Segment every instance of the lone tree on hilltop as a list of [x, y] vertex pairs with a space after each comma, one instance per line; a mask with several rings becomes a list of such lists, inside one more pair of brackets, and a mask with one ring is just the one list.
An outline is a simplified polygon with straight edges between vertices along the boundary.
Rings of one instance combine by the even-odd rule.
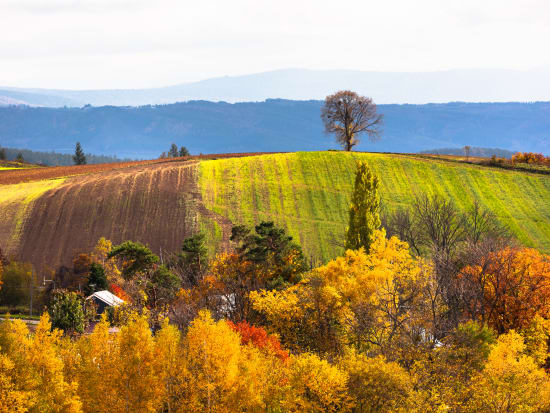
[[352, 197], [349, 213], [349, 224], [346, 230], [346, 239], [345, 248], [355, 250], [363, 247], [366, 253], [369, 253], [373, 238], [374, 231], [380, 228], [381, 222], [379, 214], [380, 204], [380, 199], [378, 191], [379, 183], [378, 177], [372, 173], [365, 162], [358, 162], [356, 171], [354, 191]]
[[471, 146], [467, 145], [463, 148], [466, 157], [466, 161], [469, 161], [469, 158], [471, 150]]
[[0, 160], [6, 160], [6, 152], [4, 148], [0, 148]]
[[75, 155], [73, 156], [73, 160], [76, 166], [77, 165], [84, 165], [87, 163], [85, 154], [84, 153], [81, 146], [80, 141], [76, 143], [75, 151]]
[[24, 162], [24, 158], [21, 152], [19, 152], [16, 157], [16, 162], [22, 163]]
[[359, 142], [357, 136], [365, 132], [372, 141], [379, 139], [382, 120], [382, 115], [376, 113], [376, 106], [371, 98], [360, 96], [356, 93], [351, 91], [340, 91], [332, 95], [327, 96], [321, 113], [321, 117], [324, 123], [326, 133], [334, 133], [338, 142], [344, 147], [346, 151], [351, 151], [354, 146]]

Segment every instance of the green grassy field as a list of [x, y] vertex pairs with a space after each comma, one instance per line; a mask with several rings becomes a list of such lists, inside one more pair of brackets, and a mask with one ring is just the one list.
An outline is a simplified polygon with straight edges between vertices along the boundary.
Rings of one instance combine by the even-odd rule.
[[441, 194], [450, 198], [461, 208], [468, 208], [475, 198], [483, 205], [493, 211], [524, 245], [535, 247], [550, 253], [550, 177], [527, 173], [404, 155], [347, 153], [339, 152], [302, 152], [204, 161], [200, 163], [199, 185], [207, 208], [230, 219], [235, 223], [252, 224], [271, 219], [283, 227], [303, 246], [307, 256], [317, 261], [324, 261], [341, 253], [349, 203], [353, 182], [356, 160], [365, 160], [381, 180], [381, 196], [384, 206], [389, 209], [409, 205], [416, 193]]

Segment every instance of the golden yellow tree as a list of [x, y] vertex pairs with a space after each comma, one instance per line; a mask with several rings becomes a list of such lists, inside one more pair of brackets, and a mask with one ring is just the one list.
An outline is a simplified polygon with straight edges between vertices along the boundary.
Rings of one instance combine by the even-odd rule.
[[81, 411], [81, 403], [77, 394], [77, 383], [66, 381], [64, 375], [64, 366], [63, 361], [59, 354], [59, 347], [62, 334], [59, 330], [51, 330], [51, 326], [47, 312], [41, 318], [34, 334], [30, 334], [25, 324], [20, 321], [3, 321], [0, 327], [0, 347], [2, 351], [13, 363], [13, 370], [12, 382], [14, 390], [31, 393], [33, 397], [33, 406], [31, 411], [44, 412], [66, 412], [75, 413]]
[[530, 356], [531, 356], [538, 366], [543, 366], [545, 365], [549, 355], [548, 340], [550, 337], [550, 321], [538, 315], [536, 315], [531, 321], [527, 327], [519, 332], [524, 339], [525, 347], [525, 353]]
[[411, 257], [407, 245], [394, 237], [388, 240], [384, 231], [375, 231], [371, 251], [367, 256], [362, 249], [356, 251], [348, 250], [346, 254], [311, 272], [298, 284], [282, 291], [263, 291], [250, 293], [250, 299], [254, 309], [264, 315], [271, 330], [280, 334], [284, 344], [296, 350], [309, 348], [324, 352], [339, 353], [345, 345], [351, 344], [363, 350], [382, 350], [403, 335], [410, 333], [409, 329], [417, 327], [411, 318], [410, 310], [415, 307], [420, 296], [419, 279], [423, 270], [422, 265]]
[[241, 355], [240, 340], [238, 334], [233, 331], [224, 320], [215, 322], [207, 311], [201, 311], [196, 319], [191, 323], [184, 341], [185, 365], [185, 376], [182, 391], [185, 395], [184, 411], [196, 411], [219, 412], [230, 411], [230, 406], [235, 405], [238, 399], [239, 365]]
[[109, 282], [119, 285], [122, 283], [121, 272], [117, 266], [115, 260], [108, 258], [108, 254], [112, 251], [112, 242], [103, 237], [101, 237], [98, 241], [92, 252], [90, 256], [93, 261], [98, 263], [102, 265], [105, 270], [105, 273]]
[[33, 393], [29, 391], [19, 390], [16, 387], [15, 381], [13, 377], [17, 374], [14, 363], [5, 355], [0, 353], [0, 413], [23, 413], [28, 412], [35, 402]]
[[169, 413], [183, 410], [182, 407], [181, 381], [185, 374], [183, 363], [184, 356], [181, 345], [181, 335], [179, 331], [175, 326], [168, 324], [168, 320], [164, 320], [161, 328], [156, 335], [155, 340], [155, 350], [156, 366], [158, 373], [159, 383], [156, 385], [160, 387], [163, 404], [163, 410]]
[[347, 386], [348, 374], [337, 367], [311, 353], [305, 353], [291, 357], [291, 363], [288, 389], [283, 405], [285, 411], [294, 412], [343, 412], [350, 411], [353, 404], [347, 393]]
[[105, 413], [118, 410], [118, 388], [119, 366], [118, 362], [119, 356], [118, 340], [109, 334], [109, 325], [104, 315], [90, 335], [80, 338], [77, 344], [80, 360], [77, 373], [81, 398], [84, 411], [91, 412]]
[[473, 396], [466, 410], [471, 412], [512, 413], [525, 413], [546, 411], [550, 406], [550, 381], [545, 371], [537, 366], [536, 362], [529, 356], [524, 353], [526, 349], [522, 337], [514, 331], [510, 332], [499, 337], [488, 358], [483, 371], [474, 376], [472, 382]]
[[411, 378], [407, 372], [395, 362], [388, 362], [381, 356], [370, 358], [362, 354], [357, 353], [354, 349], [348, 349], [345, 354], [338, 362], [338, 367], [349, 375], [347, 384], [348, 392], [354, 401], [354, 412], [361, 413], [407, 412], [411, 410], [413, 397], [413, 390]]
[[482, 371], [496, 338], [493, 331], [479, 323], [471, 321], [460, 325], [446, 336], [435, 348], [418, 355], [411, 369], [416, 391], [416, 405], [419, 411], [443, 411], [461, 412], [468, 400], [472, 398], [471, 378]]
[[155, 345], [146, 315], [135, 315], [129, 323], [121, 327], [120, 331], [116, 336], [119, 348], [117, 364], [118, 370], [117, 390], [120, 404], [124, 406], [124, 411], [156, 412], [162, 404], [162, 386], [159, 386], [160, 378], [158, 374]]

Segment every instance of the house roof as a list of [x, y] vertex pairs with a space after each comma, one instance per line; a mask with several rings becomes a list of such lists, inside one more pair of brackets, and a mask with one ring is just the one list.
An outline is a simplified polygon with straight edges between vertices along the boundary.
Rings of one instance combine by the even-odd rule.
[[121, 299], [107, 290], [101, 290], [103, 291], [98, 291], [86, 298], [86, 300], [93, 298], [95, 298], [101, 301], [110, 306], [117, 306], [124, 303], [124, 300]]

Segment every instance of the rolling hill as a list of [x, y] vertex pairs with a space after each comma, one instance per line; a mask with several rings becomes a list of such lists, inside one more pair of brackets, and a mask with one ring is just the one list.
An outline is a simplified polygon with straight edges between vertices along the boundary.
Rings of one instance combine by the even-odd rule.
[[[357, 159], [364, 159], [380, 177], [382, 202], [388, 209], [408, 205], [416, 193], [440, 193], [454, 200], [460, 208], [467, 208], [475, 198], [492, 211], [507, 225], [523, 244], [550, 252], [550, 176], [505, 170], [410, 155], [330, 152], [299, 152], [222, 158], [139, 162], [117, 165], [98, 166], [55, 168], [42, 168], [42, 175], [35, 171], [28, 182], [21, 182], [23, 171], [0, 171], [0, 246], [19, 259], [32, 262], [39, 269], [69, 264], [76, 253], [90, 251], [99, 237], [104, 236], [116, 243], [129, 239], [146, 243], [156, 252], [163, 255], [179, 249], [184, 238], [199, 230], [207, 231], [211, 251], [228, 248], [231, 225], [240, 223], [251, 225], [262, 220], [273, 220], [288, 230], [303, 247], [306, 254], [312, 261], [325, 261], [340, 253], [353, 181], [354, 165]], [[19, 181], [13, 178], [19, 172]]]
[[[81, 142], [85, 151], [96, 154], [115, 155], [122, 158], [149, 159], [167, 150], [172, 142], [185, 146], [193, 153], [213, 153], [320, 150], [338, 147], [332, 137], [325, 135], [320, 117], [321, 101], [268, 100], [264, 102], [231, 104], [199, 101], [159, 106], [125, 107], [39, 108], [16, 106], [0, 108], [0, 146], [45, 151], [73, 153], [76, 140]], [[384, 116], [382, 139], [374, 144], [365, 139], [356, 149], [383, 152], [416, 152], [428, 149], [470, 146], [499, 148], [515, 151], [530, 151], [550, 154], [550, 102], [532, 103], [458, 103], [419, 105], [379, 105], [379, 110]]]

